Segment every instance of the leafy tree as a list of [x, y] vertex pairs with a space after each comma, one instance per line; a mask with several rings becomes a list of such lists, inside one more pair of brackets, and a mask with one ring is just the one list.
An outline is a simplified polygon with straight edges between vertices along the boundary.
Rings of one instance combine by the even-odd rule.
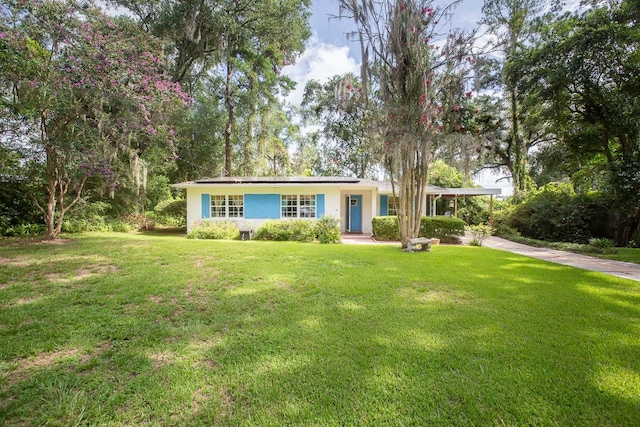
[[[240, 141], [238, 126], [238, 109], [247, 116], [241, 121], [246, 127], [244, 137], [254, 138], [251, 128], [256, 122], [256, 113], [264, 111], [264, 107], [275, 103], [277, 92], [290, 90], [294, 83], [280, 74], [282, 67], [291, 63], [304, 49], [304, 43], [310, 35], [308, 23], [310, 0], [276, 0], [246, 1], [214, 0], [204, 2], [200, 0], [186, 0], [179, 2], [164, 0], [149, 2], [141, 0], [112, 0], [111, 3], [126, 7], [138, 17], [140, 24], [150, 32], [166, 41], [173, 66], [173, 80], [181, 83], [186, 90], [193, 94], [199, 89], [216, 91], [206, 96], [218, 96], [224, 103], [226, 114], [224, 129], [225, 174], [230, 176], [236, 171], [246, 170], [245, 165], [234, 165], [232, 161], [234, 151], [249, 154], [253, 141]], [[213, 81], [213, 85], [199, 85], [206, 80]]]
[[178, 85], [171, 83], [165, 73], [157, 42], [142, 32], [127, 19], [111, 20], [87, 1], [81, 5], [71, 1], [35, 0], [31, 2], [10, 2], [0, 11], [0, 72], [2, 111], [7, 120], [21, 123], [22, 137], [13, 133], [3, 134], [2, 142], [19, 139], [25, 160], [33, 172], [33, 200], [45, 219], [47, 239], [55, 239], [60, 232], [65, 213], [78, 202], [88, 179], [98, 176], [114, 190], [125, 175], [120, 168], [126, 163], [128, 173], [139, 188], [146, 181], [144, 157], [159, 155], [171, 159], [173, 154], [172, 129], [161, 123], [169, 109], [183, 105], [187, 98]]
[[305, 117], [311, 118], [313, 123], [321, 123], [321, 150], [324, 158], [332, 166], [325, 168], [329, 175], [350, 175], [361, 178], [370, 178], [374, 177], [382, 161], [381, 142], [371, 130], [374, 115], [370, 108], [371, 104], [364, 104], [363, 89], [358, 78], [353, 75], [349, 74], [344, 76], [335, 76], [323, 84], [313, 80], [309, 81], [306, 86], [302, 105]]
[[[565, 149], [557, 151], [565, 154], [564, 160], [576, 180], [580, 180], [583, 188], [590, 183], [593, 189], [602, 189], [613, 194], [614, 204], [622, 216], [618, 237], [618, 244], [626, 244], [637, 234], [640, 221], [640, 177], [638, 173], [640, 169], [640, 79], [637, 71], [640, 67], [640, 28], [638, 24], [638, 4], [632, 1], [614, 1], [605, 6], [590, 8], [580, 15], [568, 14], [548, 27], [539, 46], [523, 51], [514, 64], [514, 71], [527, 77], [521, 81], [521, 87], [543, 100], [546, 107], [546, 116]], [[580, 170], [584, 167], [592, 171], [598, 178], [586, 182]]]
[[[468, 114], [473, 111], [468, 105], [471, 92], [465, 93], [465, 79], [473, 61], [471, 50], [473, 36], [453, 31], [440, 44], [434, 43], [445, 20], [456, 2], [445, 8], [438, 8], [426, 1], [397, 1], [380, 3], [368, 1], [342, 0], [340, 4], [342, 16], [351, 16], [355, 21], [364, 51], [362, 81], [366, 87], [363, 91], [365, 105], [369, 104], [369, 94], [375, 92], [380, 104], [377, 120], [378, 132], [383, 135], [386, 152], [385, 166], [390, 175], [395, 195], [399, 197], [398, 216], [403, 248], [407, 245], [408, 239], [419, 236], [422, 205], [414, 200], [424, 200], [429, 165], [433, 160], [438, 147], [444, 140], [443, 135], [454, 133], [467, 133]], [[376, 86], [371, 85], [374, 77]]]
[[482, 10], [483, 17], [480, 23], [485, 25], [494, 38], [489, 47], [492, 55], [497, 55], [496, 60], [487, 63], [495, 67], [491, 78], [484, 80], [504, 95], [494, 101], [493, 110], [495, 117], [492, 121], [508, 118], [509, 127], [502, 128], [502, 132], [492, 135], [490, 148], [495, 155], [493, 167], [504, 167], [510, 172], [514, 188], [514, 193], [518, 195], [527, 190], [527, 158], [529, 151], [546, 136], [536, 121], [535, 104], [519, 94], [519, 82], [523, 76], [512, 68], [504, 66], [528, 44], [537, 32], [538, 19], [544, 5], [549, 3], [543, 0], [485, 0]]

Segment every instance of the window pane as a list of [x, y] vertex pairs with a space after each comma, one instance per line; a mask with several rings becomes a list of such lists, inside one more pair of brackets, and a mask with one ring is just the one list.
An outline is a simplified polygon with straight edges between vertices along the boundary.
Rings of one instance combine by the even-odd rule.
[[298, 197], [295, 195], [281, 195], [281, 216], [285, 218], [296, 218], [298, 213], [298, 208], [297, 201]]
[[226, 217], [226, 196], [222, 195], [211, 195], [211, 217]]
[[316, 218], [316, 195], [300, 195], [300, 218]]
[[243, 195], [228, 195], [229, 213], [228, 217], [243, 217], [244, 197]]
[[391, 216], [397, 216], [398, 198], [396, 197], [389, 196], [388, 199], [388, 215]]

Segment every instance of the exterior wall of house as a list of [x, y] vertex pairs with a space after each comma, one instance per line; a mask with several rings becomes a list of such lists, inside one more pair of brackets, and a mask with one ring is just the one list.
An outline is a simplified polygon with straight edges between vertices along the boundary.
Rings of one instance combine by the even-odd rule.
[[[235, 222], [241, 230], [256, 230], [261, 224], [270, 219], [281, 219], [281, 195], [316, 195], [316, 217], [318, 218], [324, 215], [340, 218], [340, 192], [337, 187], [305, 186], [276, 187], [272, 186], [203, 186], [188, 188], [186, 196], [187, 204], [187, 232], [198, 221], [228, 221]], [[240, 195], [244, 196], [244, 214], [243, 218], [235, 217], [210, 217], [210, 196], [223, 195], [227, 196]], [[300, 218], [302, 219], [315, 220], [312, 218]]]

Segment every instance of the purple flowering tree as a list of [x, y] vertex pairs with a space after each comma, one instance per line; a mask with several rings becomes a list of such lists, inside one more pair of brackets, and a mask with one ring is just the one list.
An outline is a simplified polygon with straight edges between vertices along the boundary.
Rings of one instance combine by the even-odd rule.
[[1, 141], [14, 141], [28, 152], [25, 162], [39, 172], [33, 178], [33, 200], [45, 219], [47, 239], [55, 239], [60, 233], [65, 213], [77, 203], [88, 180], [93, 177], [103, 180], [115, 191], [123, 172], [114, 166], [126, 162], [130, 176], [137, 186], [142, 187], [145, 181], [145, 157], [151, 153], [171, 159], [175, 154], [173, 146], [173, 131], [166, 123], [173, 111], [183, 106], [189, 99], [167, 74], [159, 43], [126, 18], [112, 20], [87, 1], [32, 0], [6, 2], [0, 9], [0, 73], [3, 121], [19, 122], [19, 132], [4, 133]]

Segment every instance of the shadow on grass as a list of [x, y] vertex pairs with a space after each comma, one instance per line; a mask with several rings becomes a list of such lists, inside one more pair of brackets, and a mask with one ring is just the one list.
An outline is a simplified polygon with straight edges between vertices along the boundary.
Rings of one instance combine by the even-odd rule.
[[[84, 423], [207, 425], [268, 424], [340, 425], [355, 424], [603, 424], [630, 425], [639, 418], [638, 286], [632, 283], [482, 248], [438, 247], [430, 253], [404, 254], [391, 247], [328, 246], [296, 244], [204, 242], [149, 237], [150, 241], [133, 242], [143, 250], [132, 251], [132, 236], [103, 239], [91, 236], [52, 254], [39, 247], [1, 249], [3, 258], [31, 260], [29, 267], [10, 266], [8, 275], [1, 279], [0, 346], [2, 373], [0, 381], [0, 414], [9, 424]], [[43, 273], [48, 269], [77, 272], [79, 261], [90, 255], [118, 268], [70, 283], [54, 283]], [[20, 305], [4, 302], [35, 295], [42, 298]], [[18, 279], [30, 269], [36, 269], [35, 282]]]

